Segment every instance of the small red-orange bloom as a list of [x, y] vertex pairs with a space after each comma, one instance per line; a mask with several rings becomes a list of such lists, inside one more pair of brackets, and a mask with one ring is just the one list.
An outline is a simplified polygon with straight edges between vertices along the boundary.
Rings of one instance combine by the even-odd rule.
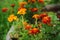
[[9, 8], [2, 8], [2, 12], [6, 12], [8, 9]]
[[39, 17], [38, 13], [37, 15], [36, 13], [35, 16], [34, 14], [32, 18], [38, 19]]
[[30, 30], [32, 28], [31, 25], [30, 26], [29, 24], [25, 26], [26, 31], [27, 30]]
[[47, 16], [43, 18], [42, 21], [42, 22], [46, 24], [50, 24], [51, 22], [51, 18]]
[[33, 28], [32, 31], [33, 34], [35, 34], [39, 33], [39, 29], [37, 28]]
[[16, 4], [11, 4], [11, 7], [14, 7], [15, 5]]
[[47, 16], [49, 16], [45, 13], [39, 15], [41, 20], [43, 18]]
[[29, 33], [30, 34], [36, 34], [40, 32], [38, 28], [34, 28], [30, 30]]
[[38, 0], [39, 3], [44, 3], [44, 0]]
[[38, 8], [31, 8], [31, 10], [30, 8], [31, 12], [37, 12], [38, 10]]
[[28, 3], [35, 3], [37, 1], [35, 0], [28, 0]]

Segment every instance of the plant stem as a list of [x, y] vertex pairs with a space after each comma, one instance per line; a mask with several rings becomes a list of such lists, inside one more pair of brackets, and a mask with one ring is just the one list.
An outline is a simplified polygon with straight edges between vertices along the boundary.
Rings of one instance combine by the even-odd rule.
[[35, 26], [36, 28], [37, 26], [37, 19], [36, 17]]

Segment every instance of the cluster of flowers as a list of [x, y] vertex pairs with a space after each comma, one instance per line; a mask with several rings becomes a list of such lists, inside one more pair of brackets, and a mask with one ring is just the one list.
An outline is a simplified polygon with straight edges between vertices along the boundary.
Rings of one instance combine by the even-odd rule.
[[28, 34], [36, 34], [40, 32], [41, 31], [37, 28], [34, 28], [29, 24], [26, 22], [24, 22], [25, 28], [25, 30], [28, 30]]
[[[38, 19], [41, 19], [43, 23], [48, 24], [52, 23], [51, 22], [51, 18], [45, 13], [41, 13], [43, 14], [35, 14], [31, 17], [34, 18], [36, 21], [35, 25], [39, 25], [37, 23]], [[40, 32], [39, 28], [34, 27], [34, 28], [29, 24], [27, 22], [23, 22], [23, 24], [25, 27], [24, 28], [29, 31], [27, 32], [30, 34], [36, 34]], [[20, 3], [20, 8], [18, 10], [17, 14], [18, 14], [22, 16], [24, 16], [27, 12], [26, 11], [28, 10], [24, 7], [27, 3], [27, 2], [20, 2], [19, 5]], [[8, 21], [11, 22], [14, 20], [17, 20], [18, 19], [16, 15], [15, 17], [13, 13], [12, 16], [11, 14], [8, 18]], [[30, 8], [31, 12], [37, 12], [38, 10], [38, 8], [31, 8], [31, 10]], [[28, 2], [29, 4], [29, 2], [33, 2], [33, 3], [37, 0], [28, 0]], [[38, 0], [39, 2], [43, 2], [43, 0]], [[14, 7], [13, 5], [12, 7]], [[41, 26], [41, 25], [40, 24], [40, 26]]]
[[[41, 22], [45, 24], [50, 24], [51, 23], [51, 19], [48, 15], [47, 13], [43, 13], [39, 14], [35, 14], [31, 17], [35, 19], [35, 26], [38, 25], [38, 19], [39, 19], [43, 20]], [[28, 34], [36, 34], [41, 32], [41, 30], [37, 27], [32, 27], [32, 25], [22, 20], [23, 26], [24, 24], [24, 29], [27, 30], [28, 30]], [[27, 13], [27, 9], [24, 7], [26, 4], [32, 2], [33, 3], [37, 0], [28, 0], [28, 2], [21, 2], [19, 3], [20, 7], [19, 6], [17, 14], [23, 16]], [[12, 14], [8, 17], [8, 21], [11, 22], [18, 19], [18, 17], [13, 14]], [[31, 12], [37, 12], [38, 10], [38, 8], [30, 8]], [[41, 0], [38, 0], [38, 2], [43, 3], [45, 1]], [[13, 4], [10, 6], [14, 7], [16, 5]], [[39, 24], [40, 26], [41, 28], [41, 24]], [[6, 11], [6, 10], [5, 9], [5, 11]]]

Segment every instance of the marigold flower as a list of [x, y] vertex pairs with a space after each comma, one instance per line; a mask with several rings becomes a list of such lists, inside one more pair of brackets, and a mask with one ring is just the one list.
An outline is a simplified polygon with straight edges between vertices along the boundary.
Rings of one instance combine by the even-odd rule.
[[35, 34], [39, 32], [39, 29], [37, 28], [33, 28], [32, 30], [33, 34]]
[[23, 15], [26, 14], [26, 10], [28, 9], [24, 8], [21, 8], [18, 12], [17, 14]]
[[14, 18], [14, 14], [12, 14], [8, 17]]
[[43, 13], [39, 15], [40, 17], [38, 18], [42, 19], [44, 17], [49, 16], [45, 13]]
[[37, 12], [38, 10], [38, 8], [31, 8], [31, 10], [30, 8], [31, 12]]
[[8, 20], [10, 22], [14, 21], [13, 20], [13, 18], [9, 17]]
[[11, 4], [11, 7], [14, 7], [15, 5], [16, 4]]
[[15, 17], [14, 14], [12, 14], [8, 17], [8, 21], [11, 22], [14, 20], [17, 20], [18, 19], [16, 15]]
[[22, 7], [24, 7], [25, 4], [26, 6], [27, 2], [19, 2], [20, 7], [24, 8]]
[[28, 0], [28, 3], [35, 3], [37, 1], [35, 0]]
[[27, 30], [30, 30], [31, 28], [31, 24], [30, 26], [29, 24], [25, 26], [26, 31]]
[[27, 33], [32, 34], [36, 34], [40, 32], [38, 28], [34, 28], [32, 29]]
[[35, 19], [39, 18], [39, 16], [40, 15], [36, 14], [35, 15], [34, 14], [32, 18], [36, 18]]
[[38, 0], [39, 3], [44, 3], [44, 0]]
[[8, 9], [9, 8], [2, 8], [2, 12], [6, 12]]
[[50, 24], [51, 20], [51, 18], [47, 16], [43, 18], [42, 21], [42, 22], [46, 24]]

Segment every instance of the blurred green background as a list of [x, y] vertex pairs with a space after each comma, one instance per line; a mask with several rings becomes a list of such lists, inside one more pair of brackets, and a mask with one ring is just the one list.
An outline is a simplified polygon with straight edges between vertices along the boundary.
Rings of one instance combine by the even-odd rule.
[[[12, 23], [9, 23], [7, 20], [8, 17], [11, 13], [11, 8], [12, 10], [11, 5], [11, 4], [15, 4], [14, 10], [14, 14], [16, 14], [18, 9], [18, 5], [20, 4], [17, 3], [21, 1], [19, 0], [0, 0], [0, 40], [6, 40], [6, 35], [10, 28]], [[50, 4], [55, 4], [60, 2], [60, 0], [51, 0], [50, 3], [48, 1], [47, 4], [49, 3]], [[6, 12], [2, 12], [2, 8], [4, 8], [4, 7], [8, 8], [8, 11]]]

